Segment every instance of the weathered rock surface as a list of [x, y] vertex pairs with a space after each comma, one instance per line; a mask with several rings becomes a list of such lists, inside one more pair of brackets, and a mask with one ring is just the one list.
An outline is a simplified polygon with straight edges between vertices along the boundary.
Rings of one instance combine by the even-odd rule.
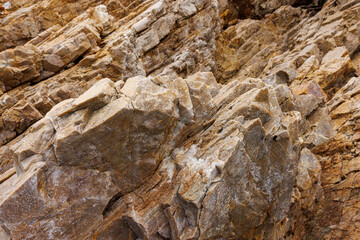
[[47, 0], [37, 1], [8, 0], [0, 3], [0, 239], [337, 239], [360, 239], [358, 174], [360, 167], [360, 54], [360, 2], [356, 0], [329, 1], [191, 0], [142, 0], [72, 1]]
[[[1, 204], [2, 220], [14, 238], [27, 239], [43, 236], [50, 237], [49, 224], [46, 220], [32, 228], [30, 222], [39, 217], [48, 219], [61, 213], [53, 211], [63, 204], [85, 206], [95, 204], [83, 198], [68, 199], [50, 194], [64, 194], [62, 189], [52, 185], [52, 174], [56, 175], [58, 182], [65, 173], [69, 183], [62, 181], [63, 188], [70, 189], [77, 183], [78, 171], [98, 175], [94, 180], [90, 178], [79, 187], [86, 191], [94, 191], [99, 194], [97, 189], [89, 189], [86, 184], [94, 184], [101, 188], [104, 199], [88, 196], [105, 209], [103, 201], [109, 201], [115, 190], [121, 199], [114, 213], [108, 213], [101, 224], [94, 222], [86, 228], [97, 238], [114, 238], [125, 229], [140, 238], [154, 238], [158, 234], [168, 238], [214, 238], [220, 236], [228, 238], [244, 238], [263, 235], [266, 229], [270, 235], [274, 234], [269, 226], [275, 225], [283, 219], [290, 207], [299, 153], [298, 135], [301, 115], [291, 119], [287, 115], [295, 112], [283, 113], [278, 103], [275, 91], [269, 86], [257, 79], [246, 82], [233, 81], [231, 85], [221, 87], [210, 73], [199, 73], [186, 79], [162, 77], [151, 78], [139, 77], [128, 79], [123, 87], [116, 94], [113, 83], [107, 79], [101, 80], [76, 100], [70, 99], [59, 104], [40, 121], [30, 128], [26, 136], [10, 147], [16, 163], [34, 161], [38, 169], [28, 168], [20, 177], [14, 175], [1, 185], [4, 202]], [[26, 235], [21, 230], [25, 218], [13, 219], [13, 207], [18, 209], [34, 201], [40, 204], [32, 206], [32, 213], [19, 212], [28, 216]], [[70, 213], [61, 212], [66, 220], [51, 223], [55, 229], [66, 229], [71, 218]], [[54, 205], [51, 212], [42, 205], [50, 198]], [[102, 218], [101, 212], [88, 208], [96, 218]], [[130, 205], [121, 206], [122, 199], [133, 199]], [[75, 228], [80, 228], [83, 221], [79, 215]], [[24, 193], [33, 197], [23, 203]], [[107, 226], [121, 220], [125, 225]], [[34, 188], [31, 193], [21, 191], [22, 188]], [[32, 186], [17, 184], [21, 180]], [[12, 193], [7, 193], [9, 183], [12, 187]], [[38, 175], [45, 172], [40, 181]], [[110, 189], [109, 177], [113, 185]], [[81, 238], [87, 235], [76, 235]], [[135, 225], [129, 228], [128, 224]], [[37, 233], [41, 229], [43, 233]]]
[[[202, 1], [195, 4], [187, 3], [191, 8], [195, 7], [196, 11], [192, 13], [184, 12], [187, 8], [181, 4], [181, 1], [173, 3], [161, 2], [140, 5], [131, 14], [112, 25], [104, 7], [98, 7], [92, 9], [75, 19], [60, 30], [36, 44], [44, 51], [42, 63], [45, 68], [35, 81], [39, 81], [52, 75], [61, 68], [67, 67], [70, 68], [34, 86], [30, 86], [23, 91], [15, 89], [0, 96], [1, 101], [7, 100], [8, 104], [3, 103], [4, 107], [0, 111], [4, 111], [3, 118], [12, 112], [17, 99], [25, 100], [31, 105], [44, 115], [48, 111], [57, 103], [71, 97], [76, 97], [83, 92], [96, 81], [106, 77], [115, 81], [139, 75], [152, 75], [165, 74], [172, 77], [180, 76], [184, 77], [199, 71], [211, 71], [215, 65], [214, 57], [215, 51], [215, 36], [220, 30], [216, 1]], [[4, 121], [2, 131], [3, 135], [0, 139], [0, 145], [8, 142], [25, 130], [20, 127], [20, 119], [12, 117], [12, 125]], [[102, 49], [94, 47], [98, 41], [109, 33], [110, 29], [115, 32], [102, 40]], [[76, 58], [81, 62], [71, 68], [68, 63]], [[143, 28], [140, 33], [136, 31], [141, 24]], [[147, 18], [150, 22], [143, 24]], [[37, 120], [29, 119], [32, 123]], [[150, 50], [149, 45], [154, 45]], [[20, 114], [26, 115], [25, 111]]]
[[325, 199], [316, 212], [313, 219], [309, 224], [312, 230], [308, 232], [309, 238], [342, 239], [356, 239], [359, 235], [359, 230], [358, 225], [360, 216], [357, 207], [360, 201], [358, 194], [359, 190], [358, 180], [357, 179], [359, 170], [360, 138], [359, 131], [360, 107], [359, 103], [360, 95], [360, 78], [353, 78], [337, 92], [332, 100], [327, 103], [331, 112], [331, 120], [332, 124], [336, 130], [336, 135], [328, 145], [316, 151], [321, 156], [322, 174], [321, 178], [325, 192]]
[[54, 32], [54, 28], [59, 28], [56, 26], [64, 26], [75, 18], [82, 14], [88, 9], [102, 4], [106, 5], [108, 9], [113, 15], [118, 17], [125, 16], [127, 11], [129, 11], [143, 0], [131, 1], [122, 0], [120, 1], [107, 0], [93, 1], [89, 0], [71, 1], [45, 0], [37, 1], [32, 0], [28, 1], [20, 0], [11, 0], [7, 1], [3, 0], [1, 2], [5, 6], [8, 2], [5, 13], [6, 14], [0, 15], [2, 18], [0, 22], [0, 51], [22, 45], [34, 38], [42, 38], [50, 35], [51, 32]]

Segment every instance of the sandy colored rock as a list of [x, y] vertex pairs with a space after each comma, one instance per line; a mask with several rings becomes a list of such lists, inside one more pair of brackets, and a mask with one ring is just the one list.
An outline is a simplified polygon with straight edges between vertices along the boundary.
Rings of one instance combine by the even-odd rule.
[[[78, 170], [62, 167], [46, 167], [44, 163], [39, 162], [32, 165], [20, 178], [15, 175], [8, 180], [6, 185], [2, 184], [1, 191], [2, 200], [1, 217], [2, 221], [6, 222], [6, 229], [11, 231], [13, 237], [17, 239], [46, 238], [60, 238], [70, 227], [72, 231], [68, 232], [67, 237], [72, 238], [86, 238], [89, 233], [85, 230], [94, 227], [102, 218], [102, 211], [115, 190], [109, 178], [106, 174], [100, 174], [96, 171]], [[45, 219], [41, 221], [40, 225], [33, 221], [44, 214], [55, 217], [52, 219]], [[90, 187], [94, 190], [93, 194], [89, 194], [88, 189]], [[6, 189], [16, 189], [15, 192], [6, 192]], [[84, 212], [81, 209], [86, 205], [88, 210]], [[61, 210], [61, 217], [56, 217]], [[5, 196], [11, 196], [11, 199], [6, 198]], [[58, 202], [53, 200], [58, 198]], [[15, 202], [20, 205], [14, 205]], [[86, 219], [92, 219], [88, 222]], [[25, 208], [19, 206], [26, 206]]]
[[[230, 98], [224, 97], [230, 93], [235, 93], [249, 84], [237, 82], [233, 88], [223, 92], [215, 93], [214, 102], [221, 103], [218, 112], [210, 111], [205, 120], [212, 119], [208, 126], [176, 149], [161, 165], [150, 181], [135, 191], [124, 196], [124, 203], [120, 202], [115, 211], [109, 214], [104, 223], [93, 235], [93, 239], [100, 239], [113, 238], [119, 234], [126, 232], [137, 237], [150, 238], [157, 235], [179, 239], [196, 238], [205, 239], [217, 236], [245, 238], [250, 230], [254, 229], [256, 233], [248, 236], [261, 235], [261, 228], [273, 221], [279, 221], [290, 206], [290, 202], [282, 201], [280, 208], [271, 209], [270, 202], [283, 198], [290, 200], [292, 189], [282, 192], [278, 197], [272, 196], [273, 189], [280, 187], [285, 179], [295, 181], [295, 171], [279, 178], [275, 177], [277, 169], [287, 168], [296, 162], [296, 155], [289, 154], [289, 158], [276, 161], [281, 151], [291, 150], [281, 144], [292, 144], [287, 131], [271, 132], [275, 123], [268, 119], [268, 124], [263, 126], [262, 121], [256, 116], [254, 120], [249, 116], [236, 118], [237, 113], [242, 111], [243, 105], [237, 104], [250, 97], [258, 101], [259, 106], [265, 105], [260, 111], [266, 112], [266, 104], [270, 104], [275, 111], [275, 116], [280, 117], [282, 112], [277, 104], [274, 92], [263, 85], [267, 90], [251, 88], [242, 91], [240, 96], [234, 95]], [[264, 174], [268, 176], [270, 180], [244, 180]], [[263, 137], [263, 147], [258, 146], [259, 154], [251, 147]], [[270, 162], [278, 162], [276, 169], [269, 166]], [[132, 205], [128, 211], [125, 206], [125, 201]], [[278, 139], [274, 142], [272, 134], [278, 134]], [[265, 213], [270, 206], [270, 216], [267, 217]], [[269, 193], [266, 198], [260, 193], [264, 191]], [[266, 150], [274, 148], [274, 155]]]
[[[236, 86], [226, 91], [221, 91], [221, 87], [210, 73], [199, 73], [184, 80], [178, 79], [172, 83], [169, 78], [163, 77], [152, 78], [138, 77], [128, 79], [117, 98], [94, 112], [94, 106], [98, 106], [98, 102], [90, 100], [94, 90], [102, 91], [104, 85], [112, 87], [106, 79], [99, 82], [77, 99], [69, 102], [71, 107], [88, 100], [89, 106], [79, 110], [61, 105], [67, 109], [67, 114], [61, 114], [61, 110], [53, 113], [49, 112], [43, 121], [30, 129], [28, 135], [12, 146], [15, 156], [22, 160], [44, 151], [48, 157], [34, 164], [43, 164], [40, 169], [48, 165], [50, 169], [58, 169], [59, 173], [78, 176], [77, 168], [110, 177], [120, 195], [130, 196], [139, 190], [143, 192], [135, 195], [145, 199], [153, 195], [152, 191], [143, 188], [156, 182], [163, 191], [155, 202], [142, 210], [142, 217], [130, 218], [135, 226], [143, 221], [162, 221], [163, 231], [174, 234], [174, 229], [179, 229], [175, 238], [189, 236], [207, 238], [219, 235], [226, 236], [244, 236], [251, 229], [257, 230], [261, 236], [261, 230], [274, 221], [280, 221], [289, 209], [292, 188], [286, 188], [288, 181], [295, 181], [297, 154], [291, 146], [298, 143], [291, 141], [296, 130], [289, 132], [275, 120], [284, 118], [273, 89], [258, 80], [253, 82], [252, 87], [239, 91], [250, 83], [237, 82]], [[7, 220], [6, 213], [2, 219], [15, 237], [30, 238], [32, 233], [20, 231], [19, 220]], [[131, 229], [135, 235], [149, 238], [156, 235], [160, 230], [152, 225], [146, 225], [144, 233]], [[164, 215], [174, 208], [191, 214], [174, 219]], [[21, 176], [13, 175], [14, 181], [32, 182], [27, 177], [31, 167]], [[223, 192], [214, 213], [211, 209], [214, 196], [219, 195], [218, 191]], [[33, 210], [35, 217], [54, 210]], [[28, 201], [42, 201], [35, 192], [30, 192], [34, 199]], [[253, 145], [263, 138], [263, 146], [253, 149]], [[66, 221], [53, 223], [60, 228], [66, 226]], [[224, 226], [215, 231], [211, 230], [213, 224]], [[44, 233], [48, 233], [46, 225], [39, 225]], [[274, 192], [276, 188], [288, 189], [280, 193]], [[13, 194], [4, 192], [3, 199], [7, 198]], [[240, 92], [240, 96], [233, 94], [228, 98], [230, 92]], [[165, 209], [159, 207], [163, 204], [171, 204]], [[161, 179], [153, 180], [157, 175], [164, 175]], [[124, 211], [118, 219], [129, 215]], [[239, 183], [252, 182], [250, 187]], [[249, 204], [251, 209], [243, 208], [244, 204]], [[180, 228], [181, 223], [193, 221]], [[114, 232], [100, 228], [96, 231]], [[259, 179], [263, 175], [267, 175], [269, 179]], [[241, 196], [241, 203], [233, 202]], [[4, 211], [9, 208], [3, 201]], [[107, 189], [100, 182], [97, 186]], [[284, 150], [288, 158], [282, 158]], [[278, 166], [271, 166], [271, 162], [276, 162]], [[75, 204], [91, 204], [87, 201]], [[254, 181], [251, 176], [257, 176], [258, 180]], [[197, 102], [201, 99], [209, 99], [204, 102]], [[87, 228], [95, 230], [92, 224]], [[218, 220], [214, 220], [214, 214], [218, 216]], [[229, 222], [227, 227], [223, 217]], [[267, 193], [265, 198], [260, 192]], [[271, 208], [272, 204], [280, 207]], [[218, 110], [214, 105], [221, 106]], [[253, 116], [246, 113], [254, 112]], [[61, 198], [58, 204], [63, 204]], [[229, 209], [223, 207], [226, 203]], [[47, 133], [42, 129], [48, 128]]]
[[74, 104], [76, 108], [80, 109], [81, 108], [91, 107], [95, 109], [100, 108], [110, 102], [112, 98], [115, 94], [114, 83], [109, 79], [102, 79], [94, 84], [92, 87], [83, 94], [76, 99], [73, 103]]
[[351, 75], [355, 71], [349, 55], [347, 49], [344, 47], [338, 47], [333, 50], [328, 52], [323, 58], [320, 66], [318, 70], [314, 72], [315, 77], [310, 75], [310, 78], [314, 78], [324, 90], [327, 90], [335, 84], [344, 81], [341, 79], [347, 76], [345, 75]]
[[41, 42], [36, 46], [29, 44], [1, 52], [0, 57], [0, 63], [2, 67], [0, 73], [1, 81], [0, 86], [3, 93], [25, 82], [33, 80], [38, 77], [42, 78], [50, 76], [54, 73], [62, 69], [68, 64], [73, 61], [100, 41], [100, 34], [104, 34], [111, 29], [111, 23], [113, 19], [106, 11], [106, 6], [100, 5], [86, 12], [49, 37], [46, 42]]
[[360, 153], [359, 22], [359, 1], [311, 1], [159, 0], [60, 1], [56, 0], [26, 1], [22, 0], [0, 1], [0, 239], [272, 239], [360, 239], [358, 222]]
[[[215, 65], [212, 58], [215, 48], [215, 35], [219, 30], [219, 22], [217, 18], [217, 8], [215, 2], [201, 2], [196, 3], [197, 14], [185, 18], [177, 13], [170, 3], [144, 4], [136, 8], [135, 12], [119, 20], [119, 16], [115, 14], [116, 23], [112, 24], [112, 18], [109, 14], [109, 6], [106, 17], [102, 16], [106, 10], [102, 7], [92, 8], [71, 21], [64, 27], [50, 34], [44, 34], [44, 39], [35, 41], [43, 51], [46, 58], [43, 62], [50, 71], [43, 71], [36, 81], [46, 80], [36, 85], [6, 93], [4, 99], [8, 95], [14, 98], [25, 99], [33, 103], [35, 100], [37, 109], [44, 115], [57, 103], [66, 99], [79, 96], [97, 81], [103, 78], [109, 78], [115, 82], [119, 80], [125, 80], [134, 76], [151, 74], [155, 76], [161, 73], [166, 74], [175, 78], [179, 76], [185, 77], [200, 71], [210, 71]], [[153, 31], [163, 41], [143, 55], [142, 46], [136, 46], [137, 39], [141, 39], [147, 31]], [[154, 23], [148, 26], [147, 30], [137, 34], [130, 30], [132, 26], [147, 17]], [[8, 142], [18, 135], [5, 125], [3, 133], [8, 132], [4, 142]], [[127, 3], [123, 2], [123, 8], [133, 9], [140, 2]], [[105, 37], [111, 32], [111, 36], [107, 37], [101, 48], [95, 46], [100, 39]], [[52, 77], [57, 70], [64, 68], [66, 70]], [[5, 109], [14, 107], [12, 105], [8, 105]], [[209, 36], [208, 28], [212, 29]], [[74, 65], [74, 60], [80, 62]], [[195, 54], [201, 53], [201, 57]], [[176, 25], [177, 20], [180, 24]], [[203, 58], [207, 59], [204, 63]], [[90, 40], [91, 46], [88, 45]]]
[[1, 91], [4, 92], [17, 86], [27, 81], [29, 81], [41, 75], [42, 70], [41, 57], [40, 50], [36, 47], [31, 45], [25, 46], [27, 47], [20, 46], [14, 49], [4, 51], [0, 53], [0, 66], [1, 68], [0, 73], [1, 81], [0, 83]]

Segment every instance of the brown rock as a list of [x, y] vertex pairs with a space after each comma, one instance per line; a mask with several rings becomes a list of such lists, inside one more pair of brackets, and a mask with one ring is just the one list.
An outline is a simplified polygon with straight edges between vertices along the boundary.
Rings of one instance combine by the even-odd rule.
[[319, 84], [324, 90], [328, 90], [344, 78], [344, 76], [353, 74], [354, 70], [353, 65], [351, 61], [346, 48], [344, 47], [338, 47], [331, 51], [326, 54], [322, 60], [321, 64], [318, 70], [314, 72], [314, 76], [312, 76]]
[[89, 107], [96, 109], [102, 107], [111, 101], [111, 100], [115, 95], [114, 83], [109, 79], [102, 79], [96, 83], [87, 91], [74, 101], [73, 103], [77, 109], [79, 109]]
[[1, 3], [7, 9], [0, 19], [0, 142], [0, 200], [0, 239], [336, 239], [358, 239], [359, 176], [360, 136], [360, 81], [358, 77], [359, 21], [360, 10], [358, 1], [325, 1], [322, 7], [318, 1], [152, 0], [61, 1], [57, 0], [26, 1], [14, 0]]
[[[11, 232], [11, 236], [16, 239], [43, 239], [58, 238], [65, 235], [70, 238], [86, 238], [89, 234], [88, 230], [96, 227], [102, 218], [102, 212], [115, 190], [108, 175], [92, 170], [73, 169], [66, 167], [54, 167], [48, 166], [42, 162], [34, 163], [20, 178], [16, 175], [12, 176], [6, 183], [1, 185], [1, 221], [5, 223], [6, 229]], [[50, 218], [46, 217], [40, 222], [34, 220], [46, 216], [54, 216]], [[88, 192], [89, 188], [92, 188], [93, 193]], [[86, 211], [81, 211], [85, 206]]]
[[0, 75], [1, 81], [0, 86], [3, 86], [3, 89], [0, 89], [4, 92], [17, 86], [24, 82], [32, 80], [40, 75], [42, 68], [41, 60], [40, 51], [37, 47], [30, 45], [25, 47], [21, 46], [14, 49], [11, 49], [0, 53]]

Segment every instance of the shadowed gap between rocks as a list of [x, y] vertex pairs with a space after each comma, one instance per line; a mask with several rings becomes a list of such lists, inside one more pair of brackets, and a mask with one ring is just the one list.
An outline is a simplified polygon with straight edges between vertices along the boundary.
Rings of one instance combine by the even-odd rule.
[[309, 10], [314, 15], [319, 11], [320, 11], [327, 0], [294, 0], [286, 1], [286, 4], [282, 4], [275, 2], [273, 7], [266, 6], [266, 4], [272, 4], [271, 1], [258, 1], [230, 0], [230, 7], [232, 7], [236, 13], [234, 13], [237, 19], [254, 19], [258, 20], [262, 19], [266, 15], [272, 13], [282, 5], [286, 5], [287, 4], [293, 7], [298, 7]]
[[109, 201], [105, 208], [104, 209], [102, 213], [103, 216], [105, 217], [111, 212], [112, 208], [117, 201], [123, 197], [123, 195], [120, 191], [119, 193], [115, 194]]

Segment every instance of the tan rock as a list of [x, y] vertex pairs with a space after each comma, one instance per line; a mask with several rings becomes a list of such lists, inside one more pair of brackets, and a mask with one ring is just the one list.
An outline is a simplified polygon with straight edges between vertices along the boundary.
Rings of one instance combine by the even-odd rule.
[[342, 81], [343, 76], [350, 75], [355, 71], [349, 55], [347, 49], [344, 47], [338, 47], [331, 51], [326, 54], [322, 60], [321, 64], [318, 70], [314, 72], [314, 76], [307, 76], [310, 78], [314, 78], [325, 91], [332, 87], [340, 81]]
[[78, 109], [83, 108], [90, 107], [94, 109], [100, 108], [110, 102], [111, 100], [115, 95], [115, 90], [113, 81], [109, 79], [102, 79], [94, 84], [90, 89], [80, 96], [73, 102], [74, 106]]
[[0, 51], [1, 51], [21, 45], [25, 44], [28, 40], [39, 37], [42, 38], [44, 33], [56, 25], [63, 26], [86, 11], [88, 8], [95, 7], [101, 4], [107, 4], [108, 8], [110, 8], [115, 15], [122, 15], [124, 10], [117, 4], [118, 8], [113, 10], [111, 1], [105, 1], [103, 0], [95, 2], [84, 0], [82, 0], [65, 4], [61, 1], [51, 1], [47, 0], [35, 1], [21, 1], [17, 0], [15, 1], [7, 1], [12, 4], [9, 10], [9, 14], [4, 18], [1, 19], [0, 28]]
[[[47, 167], [43, 162], [39, 162], [32, 165], [21, 177], [13, 176], [8, 180], [6, 185], [2, 184], [0, 192], [1, 200], [1, 219], [5, 226], [11, 233], [12, 237], [17, 239], [46, 238], [60, 238], [69, 228], [73, 229], [66, 234], [70, 238], [86, 238], [89, 234], [89, 230], [96, 227], [102, 218], [102, 212], [115, 190], [108, 175], [92, 170], [87, 170], [73, 169], [65, 167]], [[34, 220], [46, 215], [56, 217], [51, 219], [45, 218], [40, 222]], [[87, 205], [87, 211], [80, 210]], [[89, 188], [92, 188], [93, 193], [89, 193]]]
[[309, 149], [305, 148], [301, 150], [301, 155], [298, 167], [298, 174], [296, 178], [296, 182], [297, 186], [300, 190], [305, 191], [311, 188], [314, 183], [319, 180], [321, 169], [321, 167], [315, 156], [313, 155]]
[[329, 142], [332, 137], [334, 137], [335, 133], [332, 126], [328, 112], [327, 108], [319, 108], [314, 112], [313, 112], [309, 118], [310, 129], [311, 129], [305, 136], [305, 143], [308, 144], [313, 147], [320, 147], [325, 144]]
[[27, 47], [22, 46], [2, 52], [0, 54], [0, 72], [1, 84], [3, 87], [2, 91], [4, 92], [17, 86], [25, 82], [32, 80], [40, 75], [42, 69], [41, 58], [41, 54], [40, 50], [36, 47], [31, 45], [25, 46]]
[[[55, 153], [59, 162], [66, 165], [96, 168], [102, 171], [110, 171], [115, 183], [125, 192], [130, 190], [142, 183], [156, 168], [162, 155], [169, 150], [164, 145], [162, 150], [157, 149], [164, 141], [171, 145], [171, 137], [164, 134], [174, 127], [175, 121], [178, 117], [175, 112], [175, 102], [177, 98], [173, 91], [152, 83], [150, 79], [138, 77], [128, 80], [121, 90], [122, 96], [96, 111], [92, 114], [76, 112], [64, 122], [72, 122], [79, 117], [78, 123], [71, 127], [69, 126], [57, 133], [55, 143]], [[88, 141], [93, 142], [91, 155], [84, 155], [89, 149]], [[82, 100], [87, 93], [74, 101], [75, 105]], [[99, 105], [96, 101], [87, 102]], [[84, 126], [78, 125], [80, 122], [84, 122]], [[139, 160], [144, 161], [144, 167]]]
[[[143, 238], [150, 238], [157, 235], [171, 237], [178, 239], [197, 238], [203, 239], [217, 236], [230, 237], [244, 237], [252, 229], [262, 228], [262, 223], [266, 222], [266, 209], [271, 208], [269, 201], [278, 201], [279, 197], [272, 197], [272, 189], [277, 188], [282, 180], [273, 181], [260, 179], [260, 175], [272, 178], [274, 169], [268, 163], [277, 162], [277, 169], [287, 168], [293, 163], [295, 155], [290, 154], [288, 159], [279, 160], [277, 153], [266, 153], [267, 149], [277, 151], [288, 151], [279, 146], [283, 144], [291, 144], [285, 134], [279, 134], [275, 141], [273, 136], [264, 135], [267, 130], [271, 132], [271, 125], [264, 127], [259, 119], [246, 120], [242, 117], [235, 118], [242, 107], [239, 103], [250, 97], [261, 102], [266, 101], [266, 96], [273, 99], [270, 101], [272, 107], [280, 109], [278, 105], [273, 105], [272, 100], [276, 100], [274, 92], [267, 95], [263, 90], [249, 89], [238, 98], [235, 94], [232, 99], [223, 105], [213, 117], [211, 123], [179, 148], [175, 150], [171, 156], [162, 162], [157, 173], [148, 182], [133, 193], [124, 196], [125, 201], [132, 205], [130, 212], [120, 201], [115, 214], [111, 213], [92, 238], [97, 239], [113, 238], [118, 234], [127, 232]], [[281, 219], [284, 211], [289, 207], [292, 188], [287, 191], [283, 187], [281, 207], [270, 210], [270, 219]], [[230, 93], [226, 91], [215, 96], [214, 102], [218, 101]], [[263, 146], [253, 149], [254, 143], [262, 141]], [[257, 180], [245, 181], [254, 176]], [[261, 192], [267, 192], [266, 198]], [[291, 177], [283, 175], [284, 179]], [[231, 91], [238, 91], [237, 87]], [[120, 225], [113, 225], [116, 221]], [[129, 228], [127, 223], [134, 227]], [[268, 157], [273, 159], [264, 160]]]
[[[45, 63], [50, 71], [42, 71], [40, 76], [33, 80], [32, 83], [49, 78], [46, 81], [23, 89], [15, 90], [8, 94], [18, 99], [25, 99], [35, 105], [38, 110], [44, 115], [57, 103], [69, 98], [75, 98], [84, 92], [97, 81], [103, 78], [109, 78], [113, 81], [124, 80], [139, 75], [165, 73], [175, 78], [179, 75], [185, 77], [198, 71], [211, 70], [214, 66], [213, 58], [215, 33], [219, 31], [216, 8], [213, 2], [207, 4], [200, 2], [195, 3], [198, 13], [186, 19], [176, 13], [167, 3], [156, 4], [153, 2], [142, 5], [136, 9], [134, 14], [130, 14], [125, 24], [111, 24], [113, 18], [108, 15], [104, 17], [104, 8], [90, 9], [80, 16], [70, 19], [65, 27], [59, 29], [55, 27], [50, 29], [31, 41], [44, 51]], [[149, 30], [154, 30], [156, 34], [164, 42], [157, 45], [144, 56], [136, 51], [136, 40]], [[141, 1], [136, 2], [132, 1], [133, 4], [122, 2], [121, 4], [115, 3], [107, 3], [109, 11], [116, 12], [116, 17], [125, 16]], [[144, 17], [148, 17], [153, 24], [146, 30], [137, 35], [129, 29]], [[8, 126], [0, 133], [7, 136], [7, 142], [16, 136], [13, 131], [8, 130]], [[96, 46], [100, 36], [104, 37], [111, 32], [111, 34], [100, 48]], [[114, 5], [121, 5], [121, 9], [113, 10]], [[166, 61], [160, 61], [159, 57], [169, 59]], [[212, 29], [212, 34], [208, 35], [208, 28]], [[179, 26], [175, 25], [176, 21], [182, 22]], [[60, 69], [61, 73], [57, 74], [53, 72]], [[76, 39], [82, 42], [72, 42]], [[208, 59], [204, 63], [201, 59]], [[92, 46], [88, 47], [89, 40]], [[187, 29], [191, 25], [195, 27]], [[80, 60], [80, 64], [74, 64]], [[6, 109], [14, 107], [10, 105]], [[139, 17], [134, 18], [137, 13]]]
[[[289, 132], [276, 123], [275, 119], [282, 119], [281, 110], [274, 91], [268, 87], [256, 88], [256, 84], [252, 87], [245, 88], [240, 96], [223, 91], [219, 93], [220, 87], [210, 73], [199, 73], [185, 80], [179, 79], [172, 81], [165, 77], [150, 78], [138, 77], [129, 79], [121, 89], [119, 97], [93, 112], [93, 105], [98, 105], [99, 93], [103, 92], [99, 86], [107, 86], [115, 92], [113, 85], [107, 80], [100, 81], [91, 89], [75, 100], [69, 100], [68, 105], [62, 104], [47, 114], [47, 119], [33, 127], [28, 135], [13, 146], [14, 152], [22, 159], [44, 152], [51, 153], [53, 148], [55, 156], [44, 160], [39, 170], [35, 172], [37, 176], [43, 171], [54, 171], [59, 174], [78, 176], [78, 168], [108, 177], [115, 183], [118, 192], [132, 196], [134, 190], [145, 201], [154, 194], [152, 190], [159, 191], [158, 200], [153, 202], [140, 213], [122, 213], [120, 219], [135, 226], [143, 225], [145, 231], [132, 230], [146, 238], [160, 234], [168, 237], [171, 231], [175, 238], [225, 236], [244, 236], [251, 229], [261, 229], [266, 227], [265, 221], [280, 221], [289, 209], [292, 189], [286, 187], [289, 180], [295, 182], [296, 153], [288, 146], [292, 146], [293, 132]], [[32, 231], [37, 231], [41, 234], [47, 234], [48, 225], [36, 225], [40, 228], [28, 227], [29, 232], [20, 231], [19, 219], [7, 220], [6, 213], [3, 218], [13, 235], [29, 238]], [[49, 214], [64, 201], [59, 198], [57, 203], [47, 204], [46, 210], [34, 210], [34, 217]], [[66, 228], [68, 221], [54, 222], [60, 229]], [[84, 207], [89, 201], [82, 202], [76, 197], [73, 204]], [[24, 182], [31, 182], [28, 173], [28, 169], [21, 177]], [[45, 201], [35, 192], [31, 192], [34, 201]], [[85, 108], [77, 111], [72, 107], [79, 104], [89, 104]], [[172, 211], [184, 211], [185, 215], [172, 216]], [[213, 107], [218, 101], [224, 101], [219, 110]], [[169, 204], [164, 213], [159, 204]], [[96, 221], [86, 227], [90, 232], [94, 227]], [[46, 178], [53, 184], [52, 175], [45, 174]], [[145, 189], [151, 184], [157, 184], [158, 188], [150, 187], [150, 191]], [[283, 151], [290, 151], [287, 158], [283, 159]], [[163, 221], [158, 225], [149, 224], [151, 221]], [[88, 212], [84, 211], [79, 216], [88, 216]], [[99, 227], [98, 234], [102, 235], [103, 227]], [[254, 150], [254, 144], [264, 141]], [[68, 177], [69, 184], [77, 181]], [[281, 194], [276, 191], [280, 186], [283, 190]], [[190, 145], [183, 141], [190, 137]], [[4, 193], [5, 200], [12, 193]], [[71, 213], [66, 213], [66, 220], [70, 218]], [[270, 211], [269, 220], [266, 213], [268, 208]], [[268, 179], [260, 179], [264, 175], [268, 175]], [[45, 135], [44, 127], [50, 128]], [[214, 229], [214, 224], [223, 227]], [[91, 213], [96, 216], [99, 209]], [[107, 191], [102, 184], [97, 185]], [[141, 207], [133, 202], [135, 208]], [[209, 99], [203, 103], [200, 99]], [[172, 150], [178, 144], [183, 145]], [[233, 88], [234, 94], [239, 89]], [[156, 181], [157, 176], [164, 176]], [[52, 165], [60, 163], [61, 167]], [[7, 207], [6, 200], [2, 206]], [[247, 179], [239, 181], [239, 177]], [[18, 204], [26, 204], [18, 200]], [[269, 164], [276, 162], [276, 166]], [[11, 177], [7, 182], [11, 184]]]
[[[39, 42], [37, 47], [30, 44], [18, 47], [13, 50], [6, 50], [0, 54], [0, 63], [3, 67], [0, 72], [0, 76], [2, 79], [1, 88], [0, 90], [4, 92], [13, 88], [25, 82], [33, 80], [38, 77], [43, 78], [51, 75], [51, 72], [56, 72], [62, 69], [92, 47], [94, 47], [100, 40], [100, 34], [105, 34], [111, 31], [113, 18], [106, 13], [106, 7], [102, 5], [88, 11], [74, 20], [63, 28], [59, 30], [44, 42], [35, 41], [32, 43]], [[80, 22], [88, 17], [87, 22]]]
[[6, 3], [6, 10], [0, 17], [0, 53], [3, 69], [0, 81], [0, 145], [0, 189], [0, 238], [9, 239], [319, 239], [358, 239], [359, 173], [360, 87], [356, 73], [359, 44], [359, 20], [360, 10], [358, 1], [326, 1], [321, 9], [318, 1], [257, 1], [119, 0], [66, 2], [51, 0], [32, 1], [14, 0]]

